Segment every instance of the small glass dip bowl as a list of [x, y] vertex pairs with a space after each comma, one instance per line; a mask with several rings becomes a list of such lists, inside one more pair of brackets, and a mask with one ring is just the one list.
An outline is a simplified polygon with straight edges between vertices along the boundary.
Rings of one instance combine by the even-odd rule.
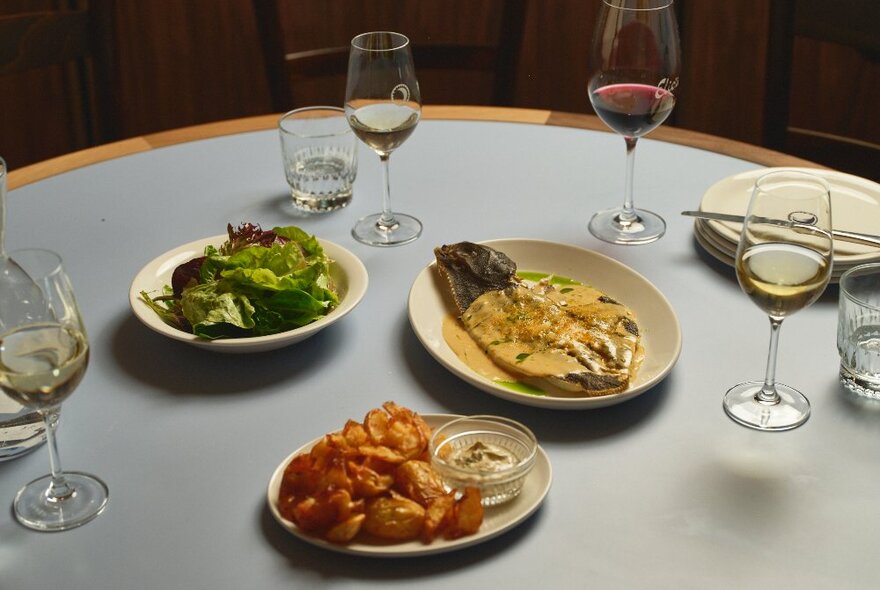
[[521, 423], [503, 417], [480, 415], [456, 419], [436, 429], [430, 442], [431, 463], [447, 487], [458, 489], [469, 487], [480, 488], [483, 506], [498, 505], [513, 499], [520, 493], [526, 477], [534, 465], [538, 446], [534, 434]]

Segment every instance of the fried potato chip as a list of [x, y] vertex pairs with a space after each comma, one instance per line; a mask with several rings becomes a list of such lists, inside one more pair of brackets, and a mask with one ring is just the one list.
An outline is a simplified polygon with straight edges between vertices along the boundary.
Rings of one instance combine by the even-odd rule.
[[456, 503], [454, 510], [454, 515], [452, 525], [446, 529], [444, 536], [448, 539], [458, 538], [464, 536], [476, 533], [479, 529], [482, 523], [484, 515], [480, 492], [478, 488], [469, 487], [464, 490], [462, 497]]
[[413, 459], [419, 457], [427, 449], [428, 441], [413, 421], [407, 419], [393, 418], [389, 422], [383, 443], [394, 449], [408, 459]]
[[348, 469], [356, 496], [366, 498], [372, 497], [386, 492], [391, 489], [394, 482], [394, 476], [389, 474], [381, 474], [365, 465], [359, 465], [351, 461], [348, 465]]
[[366, 517], [363, 523], [364, 530], [380, 538], [402, 541], [418, 538], [421, 532], [425, 517], [425, 509], [413, 500], [397, 495], [376, 497], [367, 502], [366, 511]]
[[326, 540], [334, 543], [343, 544], [352, 540], [360, 531], [363, 523], [367, 515], [362, 513], [352, 516], [329, 529], [325, 535]]
[[369, 440], [369, 436], [363, 424], [356, 422], [353, 420], [348, 420], [342, 432], [342, 435], [349, 446], [355, 449], [362, 445], [367, 444]]
[[424, 522], [421, 535], [421, 538], [424, 543], [430, 543], [446, 528], [450, 525], [454, 516], [454, 512], [455, 502], [454, 493], [450, 493], [445, 495], [437, 497], [430, 501], [426, 509]]
[[358, 448], [359, 453], [366, 457], [370, 457], [394, 464], [400, 464], [407, 460], [405, 457], [394, 450], [386, 446], [376, 445], [363, 445]]
[[366, 416], [363, 424], [366, 432], [375, 445], [379, 445], [383, 443], [390, 419], [389, 415], [381, 409], [372, 409]]
[[308, 496], [293, 507], [292, 516], [297, 525], [306, 531], [319, 531], [335, 523], [336, 513], [335, 507], [315, 496]]
[[402, 464], [395, 472], [395, 489], [406, 497], [414, 500], [426, 508], [433, 499], [445, 495], [446, 491], [440, 478], [429, 463], [417, 460], [409, 460]]

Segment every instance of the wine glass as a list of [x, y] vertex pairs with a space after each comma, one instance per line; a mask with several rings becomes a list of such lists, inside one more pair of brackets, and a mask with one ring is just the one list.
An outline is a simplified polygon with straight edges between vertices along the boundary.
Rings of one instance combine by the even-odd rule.
[[15, 252], [11, 255], [41, 289], [45, 304], [45, 320], [8, 322], [0, 338], [0, 388], [13, 399], [39, 413], [44, 420], [50, 459], [51, 473], [29, 483], [18, 492], [13, 503], [14, 513], [19, 522], [30, 528], [51, 531], [73, 528], [91, 520], [105, 508], [108, 496], [107, 486], [100, 480], [85, 473], [61, 471], [54, 429], [58, 422], [61, 403], [74, 391], [85, 373], [89, 356], [89, 345], [70, 282], [63, 269], [60, 256], [48, 250], [30, 249]]
[[616, 244], [646, 244], [658, 239], [665, 233], [666, 223], [658, 214], [633, 207], [633, 172], [637, 140], [659, 126], [670, 114], [675, 104], [674, 90], [679, 84], [680, 54], [678, 31], [672, 0], [604, 0], [600, 10], [591, 48], [589, 72], [589, 95], [593, 108], [602, 121], [625, 139], [627, 157], [623, 207], [596, 212], [589, 223], [589, 230], [597, 239]]
[[389, 161], [391, 153], [403, 143], [414, 131], [421, 115], [421, 100], [408, 38], [400, 33], [383, 31], [363, 33], [352, 38], [347, 76], [345, 111], [349, 124], [357, 137], [379, 155], [383, 172], [383, 212], [364, 217], [358, 221], [352, 230], [353, 237], [363, 243], [375, 246], [393, 246], [405, 244], [418, 238], [422, 231], [422, 223], [413, 216], [392, 212], [390, 201]]
[[[0, 333], [7, 323], [16, 324], [20, 322], [41, 319], [41, 313], [45, 306], [41, 292], [23, 269], [6, 253], [5, 244], [6, 199], [7, 195], [7, 167], [5, 161], [0, 157], [0, 295]], [[0, 393], [0, 461], [11, 459], [26, 453], [45, 440], [43, 429], [43, 421], [39, 415]]]
[[783, 319], [813, 303], [828, 285], [832, 267], [833, 251], [831, 208], [829, 185], [820, 177], [800, 171], [777, 171], [760, 176], [755, 185], [737, 249], [736, 272], [742, 290], [769, 316], [771, 328], [770, 346], [764, 381], [745, 382], [731, 388], [724, 396], [723, 407], [733, 420], [745, 426], [766, 431], [788, 430], [803, 424], [810, 416], [810, 404], [806, 397], [795, 389], [775, 381], [776, 356], [779, 332]]

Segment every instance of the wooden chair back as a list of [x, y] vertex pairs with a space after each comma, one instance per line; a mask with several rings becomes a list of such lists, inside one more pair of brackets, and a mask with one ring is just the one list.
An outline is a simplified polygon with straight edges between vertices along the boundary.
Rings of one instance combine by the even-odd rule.
[[[793, 126], [790, 115], [792, 100], [792, 77], [795, 37], [802, 37], [852, 48], [858, 52], [875, 68], [880, 66], [880, 35], [877, 24], [880, 20], [880, 3], [876, 0], [774, 0], [770, 7], [767, 77], [764, 117], [764, 144], [768, 147], [817, 162], [834, 168], [880, 181], [880, 144], [856, 138], [809, 128], [802, 121]], [[798, 100], [810, 100], [809, 96], [799, 96]], [[839, 108], [843, 110], [851, 107], [840, 103]]]
[[82, 120], [71, 123], [79, 126], [80, 148], [118, 139], [119, 129], [116, 104], [114, 95], [113, 42], [110, 10], [115, 0], [72, 0], [69, 8], [52, 11], [31, 12], [0, 16], [0, 76], [54, 66], [69, 67], [68, 87], [72, 89], [67, 99], [73, 110], [81, 114]]
[[[417, 72], [432, 70], [453, 70], [481, 72], [492, 76], [491, 104], [505, 106], [513, 104], [517, 69], [525, 22], [527, 0], [500, 0], [499, 35], [496, 43], [481, 45], [463, 44], [459, 45], [413, 42], [412, 49]], [[255, 17], [263, 51], [266, 74], [269, 85], [273, 109], [278, 113], [303, 105], [297, 98], [296, 88], [300, 83], [318, 78], [336, 76], [336, 85], [343, 85], [348, 63], [349, 45], [313, 49], [287, 53], [284, 37], [284, 29], [280, 16], [280, 0], [252, 0]]]

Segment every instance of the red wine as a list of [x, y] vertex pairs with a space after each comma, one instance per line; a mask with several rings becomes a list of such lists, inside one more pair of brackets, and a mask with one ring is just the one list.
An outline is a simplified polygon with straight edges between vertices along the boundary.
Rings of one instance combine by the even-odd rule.
[[603, 122], [618, 133], [627, 137], [640, 137], [648, 133], [664, 122], [674, 107], [675, 96], [667, 90], [654, 86], [639, 84], [614, 84], [601, 87], [592, 92], [590, 98], [596, 112]]

